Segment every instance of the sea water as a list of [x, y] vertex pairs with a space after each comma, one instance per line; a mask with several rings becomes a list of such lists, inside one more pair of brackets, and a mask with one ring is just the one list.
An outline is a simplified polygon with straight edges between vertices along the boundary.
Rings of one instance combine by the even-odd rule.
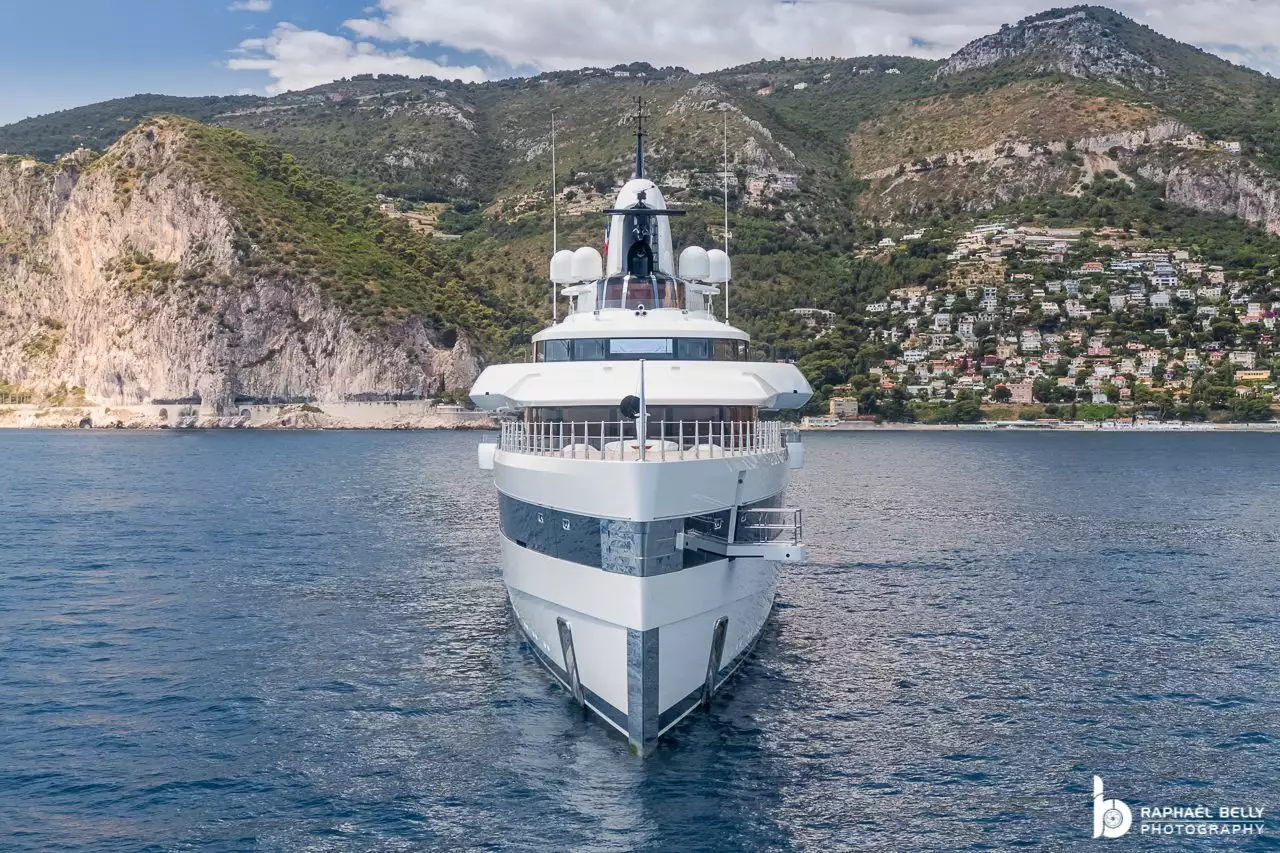
[[[708, 713], [692, 716], [644, 762], [601, 724], [585, 718], [524, 650], [508, 613], [498, 567], [496, 492], [475, 463], [475, 433], [13, 432], [0, 434], [0, 851], [368, 851], [417, 850], [640, 851], [1093, 849], [1092, 776], [1131, 806], [1280, 807], [1280, 436], [918, 433], [811, 434], [790, 502], [804, 507], [810, 564], [785, 567], [774, 618], [754, 656]], [[1203, 849], [1204, 838], [1155, 839], [1162, 850]], [[1248, 844], [1275, 850], [1280, 823]]]

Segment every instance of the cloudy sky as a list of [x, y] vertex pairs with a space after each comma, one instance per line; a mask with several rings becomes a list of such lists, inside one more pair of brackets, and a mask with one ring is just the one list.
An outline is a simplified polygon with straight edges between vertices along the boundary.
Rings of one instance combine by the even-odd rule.
[[[161, 0], [48, 0], [41, 4], [0, 0], [0, 123], [91, 102], [143, 92], [182, 94], [270, 93], [302, 88], [359, 73], [402, 73], [477, 81], [545, 70], [641, 60], [707, 71], [764, 57], [893, 54], [940, 58], [975, 38], [1058, 3], [1021, 0], [673, 0], [378, 0]], [[1166, 34], [1244, 64], [1280, 75], [1280, 0], [1115, 0], [1109, 5]]]

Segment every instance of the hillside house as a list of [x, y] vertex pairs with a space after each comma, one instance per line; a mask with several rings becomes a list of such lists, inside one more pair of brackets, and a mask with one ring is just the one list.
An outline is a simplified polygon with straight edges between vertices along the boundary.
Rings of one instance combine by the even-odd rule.
[[858, 398], [852, 397], [832, 397], [829, 401], [829, 416], [841, 420], [856, 420], [859, 414], [859, 402]]
[[1012, 394], [1011, 402], [1022, 405], [1027, 405], [1034, 402], [1034, 384], [1029, 381], [1024, 381], [1008, 386]]

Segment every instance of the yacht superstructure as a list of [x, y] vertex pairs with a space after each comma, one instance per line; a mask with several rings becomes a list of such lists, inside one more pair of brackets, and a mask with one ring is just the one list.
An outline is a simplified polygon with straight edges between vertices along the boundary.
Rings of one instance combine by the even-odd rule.
[[533, 362], [488, 367], [471, 390], [476, 406], [502, 416], [500, 440], [480, 447], [480, 465], [493, 471], [500, 502], [502, 567], [514, 615], [538, 658], [580, 703], [628, 738], [633, 750], [646, 755], [662, 735], [713, 695], [750, 652], [772, 609], [780, 563], [804, 560], [800, 512], [782, 502], [790, 472], [804, 461], [798, 434], [760, 414], [802, 407], [813, 391], [793, 364], [750, 362], [748, 335], [713, 316], [710, 302], [729, 279], [728, 255], [690, 246], [675, 258], [666, 203], [658, 187], [643, 175], [643, 133], [637, 133], [636, 176], [622, 188], [612, 215], [607, 258], [590, 247], [556, 253], [551, 262], [551, 282], [573, 305], [563, 321], [535, 335]]

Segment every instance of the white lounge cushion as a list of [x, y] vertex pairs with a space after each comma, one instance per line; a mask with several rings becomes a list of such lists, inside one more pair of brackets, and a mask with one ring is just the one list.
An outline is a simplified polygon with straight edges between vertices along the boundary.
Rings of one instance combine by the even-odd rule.
[[[624, 441], [614, 441], [606, 444], [604, 450], [604, 459], [616, 461], [634, 461], [640, 459], [639, 441], [631, 439]], [[645, 444], [646, 460], [660, 460], [664, 458], [671, 459], [679, 458], [680, 450], [679, 445], [675, 442], [650, 439]]]
[[564, 458], [577, 459], [589, 459], [598, 460], [604, 458], [604, 454], [598, 449], [592, 445], [579, 443], [568, 445], [562, 449], [561, 454]]

